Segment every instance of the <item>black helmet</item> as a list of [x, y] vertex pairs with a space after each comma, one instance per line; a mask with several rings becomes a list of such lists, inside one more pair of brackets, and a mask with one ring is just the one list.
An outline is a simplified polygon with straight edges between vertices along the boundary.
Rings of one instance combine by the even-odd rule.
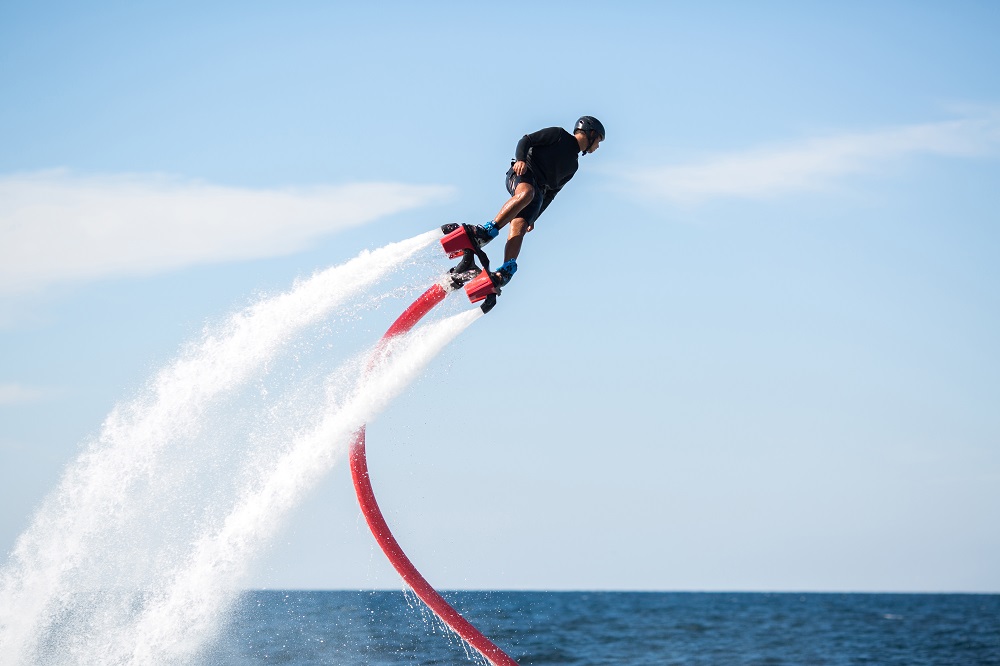
[[584, 131], [589, 137], [591, 131], [596, 131], [600, 136], [603, 141], [605, 138], [605, 129], [603, 125], [599, 120], [592, 116], [582, 116], [576, 123], [574, 132], [577, 131]]

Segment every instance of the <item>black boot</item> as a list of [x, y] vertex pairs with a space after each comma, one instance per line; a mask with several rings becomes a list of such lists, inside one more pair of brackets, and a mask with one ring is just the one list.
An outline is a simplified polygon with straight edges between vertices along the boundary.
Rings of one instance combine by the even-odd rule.
[[517, 269], [516, 260], [511, 259], [503, 263], [492, 275], [495, 277], [494, 283], [499, 287], [506, 286], [511, 280]]
[[495, 227], [493, 221], [489, 221], [484, 225], [477, 225], [468, 227], [470, 238], [480, 248], [487, 244], [493, 239], [497, 237], [500, 231]]

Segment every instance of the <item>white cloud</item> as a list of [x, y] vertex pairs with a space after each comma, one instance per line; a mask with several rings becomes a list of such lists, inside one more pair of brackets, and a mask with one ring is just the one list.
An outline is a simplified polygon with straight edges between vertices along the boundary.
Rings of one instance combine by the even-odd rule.
[[222, 186], [163, 176], [122, 175], [82, 176], [60, 170], [0, 177], [0, 293], [24, 292], [52, 283], [120, 275], [157, 273], [190, 265], [286, 254], [303, 249], [315, 238], [393, 213], [447, 199], [452, 193], [451, 187], [377, 183], [274, 189], [252, 189]]
[[693, 203], [718, 197], [767, 198], [792, 192], [823, 189], [841, 177], [886, 167], [891, 160], [919, 154], [946, 156], [974, 156], [995, 153], [1000, 145], [1000, 112], [992, 111], [952, 121], [901, 126], [874, 132], [845, 134], [812, 139], [795, 144], [723, 155], [695, 164], [672, 166], [630, 173], [627, 177], [631, 185], [645, 195], [681, 203]]
[[42, 398], [44, 394], [40, 389], [32, 388], [13, 383], [0, 383], [0, 406], [5, 405], [19, 404], [23, 403], [36, 401]]

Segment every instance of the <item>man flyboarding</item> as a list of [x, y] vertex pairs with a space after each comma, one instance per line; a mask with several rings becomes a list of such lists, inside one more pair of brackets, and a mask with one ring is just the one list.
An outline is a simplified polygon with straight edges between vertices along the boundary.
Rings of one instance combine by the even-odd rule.
[[481, 247], [497, 236], [500, 230], [509, 224], [510, 229], [504, 251], [504, 262], [496, 272], [501, 280], [499, 286], [507, 285], [517, 268], [516, 262], [525, 234], [533, 230], [535, 222], [563, 187], [577, 173], [579, 156], [595, 152], [605, 137], [604, 125], [593, 116], [583, 116], [577, 122], [572, 134], [559, 127], [551, 127], [523, 136], [516, 146], [514, 159], [506, 175], [506, 188], [511, 196], [492, 220], [475, 228], [475, 241]]
[[[501, 287], [509, 282], [516, 270], [516, 261], [525, 235], [533, 229], [536, 220], [577, 170], [580, 155], [594, 152], [605, 137], [604, 125], [590, 115], [579, 119], [572, 134], [558, 127], [547, 128], [525, 136], [519, 142], [506, 181], [510, 197], [493, 220], [478, 226], [453, 223], [442, 226], [441, 246], [450, 258], [462, 257], [461, 262], [450, 270], [447, 276], [427, 289], [396, 319], [383, 336], [383, 341], [411, 330], [424, 316], [452, 292], [464, 287], [472, 303], [485, 301], [481, 308], [486, 313], [494, 306]], [[393, 536], [375, 499], [369, 476], [365, 450], [365, 427], [356, 430], [350, 457], [351, 474], [360, 506], [373, 535], [397, 572], [420, 599], [451, 629], [493, 666], [518, 666], [516, 661], [478, 630], [441, 596], [417, 570]], [[505, 248], [505, 262], [496, 272], [489, 272], [489, 260], [481, 247], [500, 234], [499, 230], [509, 224], [511, 228]], [[476, 258], [482, 263], [482, 270], [475, 263]]]
[[[515, 156], [506, 175], [506, 188], [511, 196], [493, 219], [482, 225], [463, 225], [451, 224], [441, 227], [444, 233], [466, 235], [473, 251], [484, 261], [485, 256], [481, 248], [499, 235], [499, 230], [510, 224], [510, 229], [504, 251], [504, 263], [495, 271], [487, 274], [497, 292], [510, 281], [517, 269], [517, 260], [525, 234], [533, 230], [536, 221], [578, 169], [579, 156], [594, 153], [605, 138], [604, 124], [592, 116], [583, 116], [577, 122], [572, 134], [559, 127], [551, 127], [523, 136], [516, 146]], [[467, 253], [457, 272], [465, 271], [472, 260], [471, 253]], [[484, 262], [484, 269], [488, 268], [488, 262]], [[464, 228], [464, 234], [457, 229]]]

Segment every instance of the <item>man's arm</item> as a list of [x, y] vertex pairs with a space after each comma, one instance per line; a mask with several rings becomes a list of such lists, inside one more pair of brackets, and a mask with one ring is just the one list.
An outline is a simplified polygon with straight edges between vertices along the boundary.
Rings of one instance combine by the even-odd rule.
[[532, 145], [529, 135], [525, 134], [518, 143], [515, 150], [515, 158], [516, 162], [526, 162], [528, 150]]

